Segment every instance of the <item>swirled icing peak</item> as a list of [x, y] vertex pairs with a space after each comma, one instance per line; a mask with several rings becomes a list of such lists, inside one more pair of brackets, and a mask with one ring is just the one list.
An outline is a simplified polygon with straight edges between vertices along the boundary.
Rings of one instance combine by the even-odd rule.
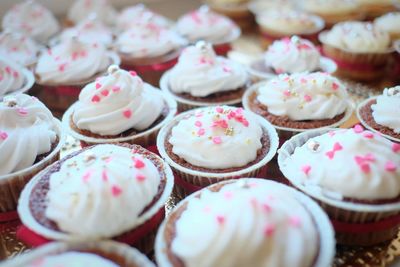
[[345, 112], [348, 106], [348, 96], [346, 88], [338, 79], [326, 73], [316, 72], [314, 73], [301, 73], [289, 75], [283, 74], [269, 81], [258, 89], [258, 93], [257, 100], [262, 104], [267, 107], [270, 113], [277, 116], [287, 116], [289, 119], [298, 121], [305, 120], [331, 119]]
[[305, 39], [300, 38], [296, 36], [291, 37], [293, 38], [285, 38], [276, 41], [269, 47], [264, 56], [264, 61], [266, 66], [273, 68], [276, 73], [292, 73], [310, 71], [314, 71], [320, 67], [320, 54], [318, 50], [313, 43]]
[[36, 2], [32, 0], [28, 0], [17, 4], [12, 7], [5, 15], [2, 22], [3, 29], [8, 29], [12, 31], [19, 32], [23, 33], [25, 35], [30, 36], [39, 42], [44, 43], [59, 30], [60, 27], [58, 22], [52, 13], [48, 9]]
[[26, 82], [26, 78], [20, 66], [9, 60], [4, 59], [0, 59], [0, 96], [7, 94], [22, 88], [25, 84]]
[[295, 149], [294, 153], [284, 162], [284, 167], [291, 176], [307, 186], [319, 188], [323, 193], [340, 198], [344, 197], [362, 200], [371, 200], [397, 198], [400, 194], [400, 178], [399, 174], [400, 166], [400, 146], [390, 141], [379, 135], [369, 131], [365, 131], [359, 124], [354, 128], [331, 131], [325, 134], [309, 139], [307, 143]]
[[36, 69], [36, 73], [39, 77], [40, 83], [56, 83], [54, 84], [67, 83], [80, 82], [93, 76], [97, 73], [106, 69], [110, 65], [110, 60], [108, 52], [104, 46], [99, 44], [90, 44], [79, 41], [78, 38], [71, 38], [52, 47], [40, 55]]
[[239, 108], [235, 108], [227, 106], [217, 106], [197, 110], [181, 120], [173, 127], [168, 141], [173, 147], [173, 153], [177, 155], [193, 165], [213, 169], [220, 169], [244, 166], [256, 159], [258, 150], [262, 147], [261, 138], [263, 134], [263, 130], [256, 117], [249, 112]]
[[49, 152], [57, 137], [56, 128], [53, 116], [44, 104], [34, 97], [23, 94], [18, 94], [11, 96], [6, 96], [0, 104], [0, 175], [6, 175], [32, 166], [35, 162], [38, 156]]
[[67, 16], [69, 20], [76, 24], [81, 21], [86, 19], [88, 15], [92, 14], [96, 14], [97, 17], [103, 22], [109, 25], [114, 25], [117, 17], [117, 12], [114, 8], [109, 2], [108, 0], [75, 0], [75, 1], [69, 10]]
[[15, 32], [11, 32], [7, 30], [0, 33], [0, 56], [4, 57], [8, 57], [17, 63], [26, 66], [31, 64], [36, 61], [39, 48], [38, 44], [34, 40], [27, 36], [21, 33]]
[[172, 242], [171, 251], [180, 258], [187, 267], [204, 267], [208, 266], [231, 267], [251, 266], [255, 267], [278, 266], [287, 267], [291, 266], [306, 267], [312, 266], [314, 260], [318, 253], [318, 235], [315, 224], [310, 213], [293, 195], [283, 188], [260, 180], [254, 179], [250, 181], [241, 180], [224, 185], [219, 191], [203, 190], [200, 196], [192, 198], [187, 202], [187, 206], [175, 224], [176, 228], [175, 237]]
[[160, 115], [165, 105], [162, 95], [160, 91], [143, 82], [139, 76], [134, 72], [130, 72], [120, 69], [114, 65], [109, 67], [108, 75], [98, 78], [95, 82], [91, 83], [84, 87], [79, 96], [79, 100], [74, 109], [72, 119], [79, 129], [84, 129], [100, 135], [117, 135], [129, 129], [144, 130], [154, 123]]
[[100, 267], [118, 267], [118, 265], [107, 259], [92, 253], [70, 251], [72, 252], [66, 252], [59, 254], [46, 256], [35, 260], [30, 264], [29, 263], [28, 267], [54, 267], [58, 266], [60, 267], [65, 266], [66, 263], [68, 266], [81, 267], [93, 266]]
[[197, 10], [191, 11], [190, 13], [186, 14], [179, 19], [176, 26], [179, 33], [188, 39], [192, 42], [202, 40], [213, 43], [216, 43], [226, 41], [230, 41], [231, 36], [233, 31], [237, 30], [237, 26], [229, 18], [211, 11], [207, 6], [203, 6]]
[[169, 71], [169, 87], [172, 92], [177, 93], [188, 93], [194, 96], [205, 97], [211, 94], [219, 92], [236, 90], [244, 86], [248, 79], [247, 73], [244, 67], [238, 63], [226, 58], [216, 55], [210, 44], [199, 42], [194, 46], [190, 46], [185, 49], [179, 58], [177, 64]]
[[389, 34], [393, 34], [397, 35], [397, 38], [400, 31], [400, 12], [390, 12], [380, 17], [375, 19], [374, 24], [378, 29], [388, 32]]
[[160, 174], [153, 162], [130, 149], [126, 147], [108, 144], [93, 146], [64, 162], [58, 172], [54, 172], [50, 177], [50, 182], [48, 194], [48, 205], [46, 211], [46, 216], [55, 222], [62, 231], [82, 237], [93, 238], [101, 238], [115, 236], [135, 227], [138, 219], [146, 207], [151, 203], [158, 192], [160, 181]]
[[386, 88], [383, 93], [383, 94], [378, 96], [376, 100], [376, 104], [371, 106], [373, 118], [379, 124], [390, 128], [396, 133], [400, 133], [400, 121], [398, 115], [400, 111], [400, 85], [392, 88]]

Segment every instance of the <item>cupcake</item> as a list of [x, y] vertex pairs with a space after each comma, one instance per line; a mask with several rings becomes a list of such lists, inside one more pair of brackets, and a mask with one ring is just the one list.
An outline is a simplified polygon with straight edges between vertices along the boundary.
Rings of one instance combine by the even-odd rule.
[[2, 28], [14, 32], [19, 32], [23, 34], [31, 37], [37, 41], [41, 43], [45, 43], [53, 36], [59, 31], [60, 27], [58, 22], [52, 13], [46, 8], [33, 0], [26, 0], [22, 2], [14, 5], [4, 16], [2, 22]]
[[100, 19], [98, 19], [96, 14], [92, 14], [85, 19], [81, 21], [73, 27], [65, 29], [58, 37], [55, 41], [62, 42], [67, 41], [76, 36], [78, 40], [85, 43], [96, 44], [101, 44], [107, 47], [111, 47], [113, 40], [113, 34], [110, 28], [103, 23]]
[[288, 10], [295, 9], [296, 7], [295, 3], [291, 0], [271, 0], [267, 1], [263, 0], [254, 0], [250, 2], [248, 6], [251, 12], [255, 15], [257, 15], [265, 12], [271, 9], [281, 9]]
[[137, 144], [144, 146], [154, 145], [156, 141], [156, 137], [160, 128], [175, 116], [177, 109], [177, 105], [173, 98], [148, 84], [143, 82], [139, 76], [133, 72], [129, 72], [120, 69], [116, 66], [111, 66], [108, 70], [108, 75], [99, 78], [95, 81], [85, 86], [79, 96], [79, 100], [68, 109], [63, 118], [63, 123], [65, 127], [74, 138], [80, 140], [83, 146], [90, 144], [106, 143], [127, 142]]
[[240, 104], [242, 96], [247, 87], [249, 79], [245, 67], [234, 61], [221, 56], [216, 55], [210, 44], [203, 42], [198, 42], [197, 44], [186, 48], [179, 58], [177, 65], [163, 75], [160, 82], [161, 89], [174, 97], [178, 103], [178, 110], [182, 111], [198, 107], [228, 104]]
[[335, 61], [338, 66], [338, 74], [343, 77], [361, 81], [371, 81], [378, 80], [384, 76], [387, 63], [392, 51], [390, 38], [388, 33], [379, 29], [369, 22], [362, 22], [352, 21], [350, 22], [342, 22], [335, 25], [331, 30], [321, 33], [319, 38], [323, 45], [323, 53]]
[[286, 37], [280, 40], [274, 41], [264, 54], [263, 59], [252, 62], [249, 68], [249, 72], [252, 77], [253, 83], [262, 80], [270, 79], [280, 74], [286, 73], [289, 74], [303, 72], [309, 72], [320, 71], [330, 73], [334, 73], [337, 67], [335, 62], [328, 58], [321, 56], [317, 47], [310, 41], [294, 36], [290, 38]]
[[368, 20], [369, 19], [373, 19], [380, 16], [384, 15], [386, 13], [391, 12], [396, 10], [395, 4], [396, 0], [378, 0], [380, 1], [372, 0], [357, 0], [360, 5], [361, 9], [365, 12], [366, 12]]
[[335, 243], [333, 229], [328, 218], [321, 208], [307, 196], [289, 187], [279, 183], [260, 179], [249, 178], [222, 182], [208, 187], [186, 198], [173, 209], [170, 215], [162, 225], [157, 234], [155, 250], [158, 267], [216, 266], [223, 267], [235, 267], [248, 266], [257, 267], [272, 266], [325, 267], [332, 266], [335, 249]]
[[113, 52], [106, 49], [106, 47], [100, 44], [91, 44], [82, 42], [76, 36], [66, 41], [61, 42], [42, 52], [39, 57], [35, 70], [36, 82], [39, 96], [50, 108], [64, 112], [72, 103], [76, 101], [81, 89], [88, 83], [92, 81], [98, 76], [105, 72], [110, 65], [120, 63], [119, 57]]
[[89, 14], [95, 14], [97, 18], [107, 25], [114, 25], [117, 18], [117, 12], [114, 8], [109, 2], [108, 0], [75, 0], [74, 2], [68, 11], [67, 17], [65, 22], [67, 26], [71, 26], [77, 24], [83, 20], [85, 20]]
[[64, 136], [61, 131], [61, 124], [41, 102], [34, 97], [23, 94], [15, 94], [17, 95], [5, 97], [0, 104], [0, 160], [2, 163], [0, 167], [0, 203], [0, 213], [12, 211], [16, 210], [17, 203], [20, 193], [25, 185], [32, 177], [50, 164], [58, 159], [60, 150], [64, 141]]
[[212, 11], [206, 6], [199, 7], [200, 8], [182, 16], [177, 22], [176, 26], [179, 33], [193, 43], [197, 41], [205, 41], [213, 44], [215, 52], [219, 55], [223, 55], [226, 56], [231, 49], [231, 42], [235, 40], [239, 37], [241, 32], [239, 27], [235, 25], [235, 23], [227, 17], [218, 14]]
[[182, 47], [186, 44], [186, 40], [185, 40], [173, 30], [150, 23], [145, 24], [138, 24], [132, 25], [129, 29], [118, 36], [115, 45], [117, 51], [121, 58], [123, 69], [136, 71], [143, 79], [145, 81], [157, 87], [161, 76], [166, 70], [167, 70], [174, 66], [181, 51]]
[[160, 27], [168, 28], [172, 27], [173, 22], [169, 19], [147, 8], [144, 4], [140, 3], [135, 5], [124, 8], [118, 16], [116, 23], [116, 28], [117, 26], [118, 31], [122, 32], [128, 30], [133, 26], [138, 25], [142, 25], [150, 23], [154, 24]]
[[69, 266], [80, 267], [92, 266], [101, 267], [116, 267], [120, 266], [129, 267], [154, 267], [154, 264], [145, 256], [135, 249], [123, 244], [111, 241], [98, 241], [96, 242], [82, 242], [68, 243], [56, 242], [42, 247], [26, 254], [17, 257], [4, 263], [4, 267], [46, 267], [63, 266], [67, 263]]
[[31, 181], [24, 189], [21, 195], [18, 206], [18, 213], [23, 224], [31, 233], [18, 236], [30, 245], [37, 245], [31, 234], [38, 235], [48, 241], [85, 241], [105, 239], [112, 239], [132, 245], [147, 253], [151, 250], [156, 231], [164, 216], [164, 205], [171, 193], [173, 184], [173, 178], [171, 170], [158, 156], [137, 145], [121, 144], [101, 144], [78, 151], [55, 163], [36, 176]]
[[389, 139], [400, 143], [400, 121], [398, 115], [400, 111], [400, 85], [392, 88], [386, 88], [381, 95], [367, 99], [359, 105], [357, 111], [357, 115], [361, 123], [367, 128], [372, 131], [378, 132]]
[[290, 37], [293, 35], [297, 35], [310, 40], [316, 43], [318, 34], [325, 26], [324, 21], [318, 16], [307, 13], [297, 10], [273, 9], [257, 15], [256, 20], [260, 28], [261, 36], [262, 46], [266, 48], [276, 40], [286, 37]]
[[284, 74], [268, 81], [255, 84], [247, 91], [243, 97], [243, 105], [245, 109], [260, 115], [273, 124], [275, 128], [279, 130], [280, 137], [286, 139], [297, 133], [314, 129], [339, 126], [349, 119], [352, 113], [352, 106], [345, 85], [336, 78], [328, 74], [319, 72], [313, 73], [300, 73], [289, 75]]
[[400, 179], [399, 170], [400, 162], [399, 145], [390, 141], [378, 134], [365, 130], [358, 124], [354, 129], [329, 129], [306, 132], [295, 136], [284, 144], [279, 152], [278, 161], [280, 169], [293, 186], [317, 200], [320, 205], [328, 214], [336, 231], [336, 237], [339, 244], [356, 245], [372, 245], [389, 240], [397, 236], [399, 226], [400, 202]]
[[388, 32], [390, 36], [392, 41], [394, 41], [398, 39], [400, 39], [400, 12], [392, 12], [384, 15], [375, 19], [374, 22], [375, 27], [383, 31], [384, 31]]
[[355, 20], [363, 20], [365, 17], [365, 13], [360, 10], [360, 4], [355, 0], [303, 0], [300, 5], [300, 8], [305, 11], [319, 16], [324, 20], [327, 27], [330, 27], [337, 23], [344, 21]]
[[210, 6], [211, 9], [216, 12], [228, 17], [234, 21], [243, 31], [251, 31], [254, 24], [254, 17], [250, 11], [248, 7], [249, 0], [206, 0], [205, 3]]
[[15, 63], [9, 59], [4, 57], [0, 57], [0, 100], [9, 95], [14, 94], [23, 93], [29, 90], [33, 86], [34, 82], [34, 77], [31, 71]]
[[20, 65], [24, 66], [29, 68], [33, 66], [36, 62], [39, 50], [40, 49], [38, 45], [34, 40], [29, 37], [17, 32], [12, 32], [7, 30], [0, 33], [0, 57], [7, 57]]
[[240, 177], [255, 177], [260, 171], [275, 155], [278, 144], [278, 137], [275, 130], [270, 123], [262, 118], [242, 109], [228, 106], [218, 106], [201, 108], [185, 112], [179, 115], [162, 128], [157, 138], [157, 147], [160, 154], [174, 170], [177, 196], [181, 197], [214, 183], [224, 180]]

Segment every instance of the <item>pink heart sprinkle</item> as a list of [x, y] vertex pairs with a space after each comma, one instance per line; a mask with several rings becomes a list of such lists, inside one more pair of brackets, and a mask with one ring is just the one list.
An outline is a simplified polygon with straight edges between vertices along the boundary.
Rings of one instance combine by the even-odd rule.
[[101, 84], [100, 83], [96, 83], [95, 86], [96, 89], [100, 89], [101, 88]]
[[6, 65], [5, 70], [7, 74], [11, 74], [11, 69], [8, 65], [7, 67]]
[[231, 73], [232, 71], [232, 69], [226, 66], [224, 66], [223, 69], [224, 73], [225, 72]]
[[96, 95], [94, 95], [91, 100], [94, 104], [95, 103], [100, 102], [100, 97]]
[[108, 96], [109, 95], [109, 91], [105, 89], [106, 90], [102, 90], [101, 93], [103, 96]]
[[337, 83], [333, 82], [332, 84], [332, 88], [333, 90], [337, 90], [339, 87], [339, 85]]
[[213, 137], [212, 140], [214, 144], [221, 144], [222, 142], [222, 141], [221, 137], [217, 136], [215, 137]]
[[335, 131], [329, 131], [328, 134], [331, 138], [332, 137], [336, 134]]
[[398, 153], [400, 150], [400, 144], [396, 143], [393, 143], [392, 146], [392, 151], [396, 153]]
[[201, 121], [196, 121], [195, 124], [196, 127], [201, 127], [202, 125]]
[[275, 230], [275, 226], [271, 224], [267, 224], [264, 228], [264, 236], [266, 237], [270, 237], [274, 234]]
[[122, 192], [122, 189], [119, 187], [115, 185], [113, 185], [111, 189], [112, 194], [114, 197], [118, 197]]
[[312, 97], [311, 96], [306, 94], [305, 96], [304, 94], [304, 99], [306, 102], [310, 102], [312, 99]]
[[291, 92], [288, 90], [286, 90], [283, 92], [284, 96], [289, 97], [291, 96]]
[[121, 87], [116, 85], [114, 85], [113, 87], [112, 85], [112, 90], [113, 92], [117, 92], [121, 90]]
[[145, 181], [146, 177], [145, 176], [141, 174], [137, 174], [136, 176], [136, 180], [139, 182], [141, 182]]
[[87, 171], [83, 176], [82, 178], [84, 182], [88, 182], [89, 179], [92, 173], [91, 171]]
[[353, 129], [355, 133], [361, 133], [365, 130], [364, 129], [360, 124], [356, 124], [358, 125], [355, 125]]
[[102, 180], [105, 182], [109, 181], [108, 180], [108, 175], [105, 169], [104, 171], [103, 169], [102, 174]]
[[132, 70], [128, 72], [131, 74], [129, 75], [133, 76], [137, 76], [137, 72], [136, 72]]
[[132, 111], [128, 109], [124, 111], [123, 112], [123, 116], [128, 119], [132, 116]]
[[205, 134], [205, 130], [206, 129], [202, 128], [198, 130], [197, 133], [199, 136], [203, 136]]
[[8, 134], [6, 132], [2, 131], [0, 131], [0, 139], [2, 140], [6, 140], [8, 138]]
[[363, 133], [363, 136], [368, 139], [373, 139], [374, 135], [372, 132], [367, 131]]
[[20, 77], [19, 76], [18, 72], [14, 71], [13, 73], [13, 77], [16, 78]]
[[369, 163], [362, 163], [359, 165], [362, 171], [362, 172], [367, 174], [370, 173], [370, 167]]
[[299, 217], [295, 216], [293, 216], [289, 218], [289, 224], [294, 227], [299, 227], [301, 225], [301, 221]]
[[216, 112], [221, 113], [225, 112], [223, 111], [225, 110], [221, 107], [216, 107]]
[[139, 159], [135, 159], [134, 166], [135, 168], [140, 169], [145, 167], [145, 163], [141, 160]]
[[328, 151], [324, 154], [331, 160], [334, 158], [335, 152], [336, 151]]
[[309, 174], [311, 170], [311, 166], [309, 165], [305, 165], [301, 167], [301, 170], [305, 175], [309, 176], [307, 175]]
[[397, 169], [397, 167], [394, 162], [390, 161], [386, 162], [385, 166], [385, 170], [389, 172], [395, 172]]
[[217, 222], [221, 225], [224, 224], [225, 220], [225, 217], [221, 215], [217, 215], [216, 220], [217, 218]]
[[18, 114], [22, 115], [23, 116], [29, 115], [28, 114], [28, 112], [26, 108], [22, 107], [17, 109]]
[[306, 84], [307, 83], [307, 79], [303, 78], [301, 78], [300, 81], [301, 83]]
[[271, 206], [265, 203], [261, 205], [263, 206], [262, 207], [264, 211], [268, 213], [272, 211], [272, 210]]

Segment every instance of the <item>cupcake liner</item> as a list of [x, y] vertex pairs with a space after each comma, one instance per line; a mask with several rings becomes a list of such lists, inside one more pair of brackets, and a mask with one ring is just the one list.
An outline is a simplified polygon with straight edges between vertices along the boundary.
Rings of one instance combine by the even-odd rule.
[[379, 131], [375, 129], [366, 122], [362, 117], [360, 113], [361, 108], [363, 107], [372, 100], [378, 99], [377, 98], [377, 96], [375, 96], [367, 99], [366, 99], [360, 103], [359, 104], [357, 107], [356, 112], [357, 117], [361, 124], [367, 129], [373, 132], [377, 133], [390, 140], [395, 142], [400, 143], [400, 139], [396, 138], [386, 134], [384, 134]]
[[35, 79], [33, 74], [29, 69], [24, 67], [23, 69], [22, 67], [22, 74], [23, 74], [25, 78], [24, 77], [25, 82], [22, 88], [19, 89], [8, 93], [2, 96], [0, 96], [0, 101], [5, 97], [12, 95], [23, 93], [25, 93], [32, 88], [35, 82]]
[[124, 143], [137, 144], [146, 147], [155, 144], [158, 133], [163, 126], [173, 119], [173, 118], [177, 112], [177, 104], [173, 98], [169, 95], [165, 94], [160, 91], [156, 91], [161, 95], [162, 95], [168, 107], [169, 111], [168, 115], [160, 123], [153, 127], [149, 129], [139, 133], [132, 136], [121, 137], [111, 138], [99, 138], [87, 136], [77, 132], [71, 127], [70, 122], [71, 115], [73, 114], [75, 107], [77, 103], [74, 103], [64, 114], [62, 120], [63, 125], [69, 134], [76, 139], [80, 141], [82, 147], [84, 147], [96, 144], [109, 143]]
[[182, 112], [193, 109], [203, 107], [213, 106], [226, 105], [240, 105], [241, 101], [241, 96], [235, 99], [224, 101], [219, 102], [201, 101], [197, 101], [186, 99], [177, 95], [173, 94], [171, 90], [169, 88], [169, 78], [170, 72], [168, 71], [162, 75], [160, 82], [160, 89], [164, 92], [172, 97], [177, 101], [178, 105], [178, 112]]
[[228, 52], [232, 50], [232, 48], [231, 43], [239, 38], [241, 34], [241, 31], [239, 27], [235, 27], [232, 31], [230, 35], [222, 41], [213, 43], [213, 48], [216, 54], [222, 56], [227, 56]]
[[62, 126], [58, 119], [54, 119], [55, 126], [57, 127], [58, 144], [45, 158], [32, 166], [16, 172], [9, 174], [0, 176], [0, 213], [5, 213], [16, 210], [19, 197], [24, 187], [35, 175], [48, 166], [59, 159], [59, 153], [61, 148], [64, 144], [66, 136], [62, 132]]
[[[107, 68], [104, 71], [97, 73], [91, 77], [82, 81], [68, 84], [44, 84], [37, 78], [35, 86], [35, 90], [38, 98], [48, 107], [52, 110], [63, 112], [72, 104], [77, 101], [81, 89], [89, 83], [93, 81], [97, 77], [102, 75], [106, 72]], [[114, 64], [116, 65], [120, 65], [120, 60], [117, 54], [111, 51], [108, 55], [110, 59], [110, 65]]]
[[137, 250], [126, 245], [111, 241], [98, 241], [96, 242], [68, 243], [57, 242], [47, 245], [23, 255], [15, 258], [4, 263], [3, 267], [20, 267], [27, 266], [38, 260], [50, 255], [56, 255], [62, 253], [71, 251], [86, 252], [92, 252], [106, 258], [117, 261], [120, 266], [133, 267], [133, 266], [148, 267], [155, 267], [155, 265], [147, 258]]
[[[338, 127], [343, 124], [350, 119], [353, 113], [354, 107], [354, 103], [350, 100], [347, 101], [348, 106], [342, 119], [330, 125], [324, 126], [319, 128], [309, 129], [302, 129], [285, 127], [274, 125], [272, 124], [278, 132], [280, 142], [282, 143], [298, 133], [315, 130], [322, 129]], [[247, 90], [243, 96], [243, 100], [242, 101], [244, 109], [253, 112], [250, 105], [249, 98], [258, 88], [266, 83], [265, 80], [264, 82], [260, 82], [253, 85]]]
[[326, 129], [310, 131], [299, 134], [293, 137], [284, 144], [278, 152], [278, 163], [281, 171], [294, 187], [313, 198], [325, 210], [335, 226], [337, 242], [340, 244], [351, 245], [373, 245], [394, 238], [397, 234], [400, 223], [400, 203], [378, 204], [367, 204], [348, 202], [338, 199], [330, 197], [328, 192], [324, 192], [322, 189], [304, 185], [300, 183], [296, 175], [285, 162], [293, 153], [296, 148], [305, 144], [309, 139], [328, 132], [334, 128]]
[[[272, 186], [278, 186], [285, 187], [293, 196], [305, 206], [312, 216], [314, 218], [315, 224], [319, 233], [319, 244], [320, 248], [318, 256], [315, 260], [313, 267], [324, 267], [331, 266], [332, 264], [335, 253], [335, 242], [333, 228], [327, 216], [319, 206], [309, 197], [291, 188], [276, 182], [267, 180], [266, 182]], [[170, 262], [166, 253], [167, 251], [167, 244], [164, 238], [164, 233], [168, 225], [170, 215], [161, 225], [158, 231], [155, 244], [155, 253], [156, 261], [159, 267], [173, 267], [172, 263]], [[172, 213], [187, 203], [192, 199], [198, 196], [202, 192], [200, 191], [189, 196], [179, 203], [177, 205], [171, 212]], [[227, 181], [223, 181], [217, 184], [206, 187], [211, 189], [212, 187], [232, 183], [232, 179]], [[252, 181], [259, 178], [246, 178], [242, 180]]]
[[[134, 222], [132, 222], [131, 230], [122, 232], [115, 236], [111, 236], [108, 238], [117, 238], [121, 241], [128, 242], [141, 248], [142, 246], [149, 247], [152, 241], [151, 236], [151, 232], [155, 230], [161, 222], [165, 204], [170, 196], [173, 188], [173, 174], [171, 169], [168, 165], [164, 163], [163, 168], [166, 175], [166, 184], [163, 192], [158, 200]], [[18, 205], [18, 211], [22, 224], [30, 231], [41, 238], [45, 240], [72, 242], [75, 241], [85, 241], [90, 240], [90, 238], [66, 233], [47, 228], [36, 221], [30, 210], [30, 196], [33, 189], [40, 179], [42, 175], [48, 171], [53, 166], [51, 165], [37, 175], [26, 185], [21, 194]], [[31, 241], [29, 236], [20, 234], [19, 237], [28, 241]], [[143, 240], [133, 240], [136, 238], [144, 236]], [[100, 239], [107, 239], [104, 237]]]
[[366, 19], [368, 20], [372, 20], [385, 14], [389, 12], [397, 11], [397, 10], [395, 6], [396, 1], [391, 1], [394, 3], [388, 4], [383, 4], [379, 2], [381, 1], [377, 1], [374, 3], [370, 3], [362, 5], [361, 8], [366, 14]]
[[268, 152], [262, 160], [250, 166], [237, 171], [222, 173], [199, 171], [184, 167], [172, 160], [166, 151], [164, 146], [165, 140], [171, 128], [183, 118], [194, 111], [187, 111], [177, 116], [162, 128], [157, 138], [157, 148], [162, 158], [170, 165], [174, 172], [175, 176], [175, 180], [178, 180], [178, 186], [175, 186], [175, 193], [181, 198], [191, 192], [192, 189], [198, 187], [203, 187], [225, 180], [235, 179], [241, 177], [255, 177], [268, 162], [271, 161], [275, 154], [278, 147], [279, 141], [278, 135], [272, 125], [268, 121], [257, 115], [255, 115], [263, 128], [268, 134], [270, 141], [270, 147]]

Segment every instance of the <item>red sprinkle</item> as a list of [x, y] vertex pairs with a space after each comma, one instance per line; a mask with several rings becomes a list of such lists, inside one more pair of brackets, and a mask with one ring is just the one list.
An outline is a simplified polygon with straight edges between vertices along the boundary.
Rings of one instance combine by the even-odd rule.
[[339, 85], [337, 83], [333, 82], [332, 84], [332, 88], [333, 90], [337, 90], [339, 87]]
[[267, 224], [264, 228], [264, 236], [266, 237], [270, 237], [274, 234], [275, 230], [275, 226], [271, 224]]
[[100, 97], [98, 95], [94, 95], [91, 100], [91, 101], [95, 103], [100, 102]]
[[109, 95], [109, 91], [105, 89], [106, 90], [102, 90], [101, 93], [103, 96], [108, 96]]
[[137, 174], [136, 176], [136, 180], [139, 182], [143, 182], [146, 178], [145, 176], [141, 174]]
[[132, 111], [128, 109], [123, 111], [123, 116], [128, 119], [132, 116]]
[[311, 170], [311, 166], [309, 165], [305, 165], [301, 167], [301, 171], [306, 175], [308, 176]]
[[137, 76], [137, 73], [134, 71], [132, 70], [128, 72], [131, 74], [129, 75], [133, 76]]
[[133, 160], [135, 161], [134, 163], [134, 167], [140, 169], [146, 166], [145, 165], [145, 164], [142, 160], [138, 159]]
[[396, 153], [398, 153], [400, 150], [400, 144], [396, 143], [393, 143], [392, 146], [392, 151]]
[[112, 194], [114, 197], [118, 197], [122, 192], [122, 189], [119, 187], [115, 185], [113, 185], [111, 189]]
[[216, 220], [217, 218], [217, 222], [221, 225], [224, 224], [225, 220], [225, 217], [221, 215], [217, 215]]
[[387, 161], [385, 165], [385, 170], [389, 172], [395, 172], [397, 169], [397, 167], [394, 162], [391, 161]]
[[221, 144], [222, 142], [222, 141], [221, 137], [217, 136], [215, 137], [213, 137], [212, 140], [214, 144]]

